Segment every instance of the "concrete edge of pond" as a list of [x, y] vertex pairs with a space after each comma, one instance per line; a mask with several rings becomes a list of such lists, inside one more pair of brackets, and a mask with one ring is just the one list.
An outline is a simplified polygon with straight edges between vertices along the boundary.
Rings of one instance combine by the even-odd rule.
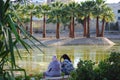
[[71, 38], [57, 39], [45, 39], [41, 41], [43, 44], [50, 46], [57, 46], [70, 45], [114, 45], [116, 44], [107, 38], [105, 37], [94, 37], [88, 38], [80, 37], [78, 38]]

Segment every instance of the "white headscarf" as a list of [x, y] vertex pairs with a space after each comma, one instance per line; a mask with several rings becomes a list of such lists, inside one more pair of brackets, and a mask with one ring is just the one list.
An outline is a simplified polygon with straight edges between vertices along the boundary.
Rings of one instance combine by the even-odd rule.
[[53, 56], [52, 61], [57, 61], [57, 57], [55, 56]]

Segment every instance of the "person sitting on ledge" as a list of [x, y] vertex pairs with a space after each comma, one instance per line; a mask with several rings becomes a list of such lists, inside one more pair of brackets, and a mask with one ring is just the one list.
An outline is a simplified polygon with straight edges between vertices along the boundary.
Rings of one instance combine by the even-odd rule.
[[49, 65], [48, 68], [48, 70], [47, 71], [43, 73], [43, 74], [44, 79], [46, 77], [57, 77], [61, 76], [61, 65], [59, 61], [58, 61], [56, 56], [53, 56], [52, 60]]
[[[65, 75], [69, 75], [71, 71], [75, 70], [74, 69], [73, 65], [70, 59], [67, 54], [63, 54], [65, 55], [62, 55], [60, 59], [61, 65], [61, 70]], [[62, 63], [61, 61], [63, 57], [64, 61]]]

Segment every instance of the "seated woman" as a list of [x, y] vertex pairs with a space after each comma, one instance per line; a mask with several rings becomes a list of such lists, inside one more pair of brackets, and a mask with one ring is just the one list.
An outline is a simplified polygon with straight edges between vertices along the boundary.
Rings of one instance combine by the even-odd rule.
[[[61, 65], [61, 70], [65, 75], [69, 75], [71, 71], [75, 70], [74, 69], [73, 65], [70, 59], [67, 54], [63, 54], [65, 55], [62, 55], [60, 59]], [[61, 60], [63, 57], [64, 61], [62, 63]]]
[[49, 69], [45, 72], [43, 74], [44, 77], [57, 77], [61, 76], [61, 65], [59, 61], [57, 60], [56, 56], [53, 56], [52, 61], [49, 65], [48, 68]]

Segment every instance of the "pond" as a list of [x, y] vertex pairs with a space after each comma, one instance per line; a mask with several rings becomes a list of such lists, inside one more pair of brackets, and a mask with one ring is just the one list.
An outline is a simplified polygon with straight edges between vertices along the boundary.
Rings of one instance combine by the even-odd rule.
[[44, 72], [47, 68], [47, 67], [51, 60], [53, 55], [56, 55], [59, 61], [61, 56], [61, 55], [66, 54], [68, 54], [72, 61], [72, 64], [73, 62], [75, 69], [77, 66], [78, 61], [79, 63], [79, 59], [86, 60], [91, 60], [95, 62], [96, 63], [97, 63], [101, 60], [103, 60], [109, 56], [110, 52], [115, 51], [116, 51], [120, 52], [120, 45], [110, 46], [85, 46], [81, 45], [83, 46], [55, 46], [44, 48], [46, 47], [41, 47], [41, 49], [45, 52], [43, 53], [38, 50], [39, 49], [34, 48], [34, 50], [30, 50], [30, 54], [28, 54], [25, 50], [21, 49], [20, 48], [20, 52], [23, 58], [22, 59], [22, 60], [16, 56], [17, 60], [17, 64], [21, 67], [25, 69], [28, 74], [34, 74]]

